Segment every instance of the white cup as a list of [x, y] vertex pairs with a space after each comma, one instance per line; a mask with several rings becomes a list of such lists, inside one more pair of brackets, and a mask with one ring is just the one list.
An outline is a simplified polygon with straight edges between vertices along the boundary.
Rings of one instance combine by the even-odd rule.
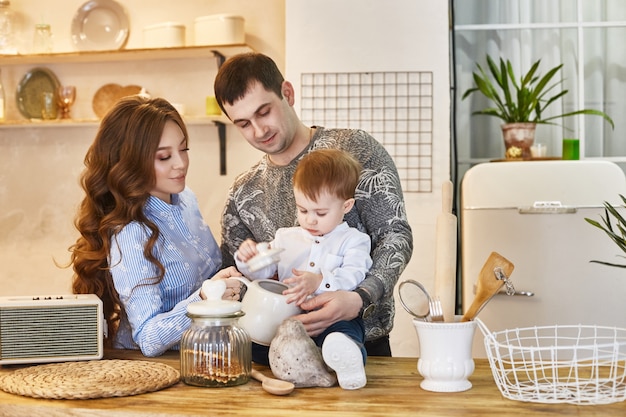
[[475, 366], [472, 355], [472, 346], [476, 325], [476, 321], [460, 322], [461, 316], [455, 316], [455, 322], [428, 322], [417, 319], [412, 319], [417, 332], [420, 349], [420, 355], [417, 365], [417, 369], [424, 379], [420, 384], [421, 388], [428, 391], [441, 392], [458, 392], [470, 389], [472, 385], [468, 379], [474, 371]]
[[217, 101], [216, 97], [212, 96], [207, 96], [206, 99], [206, 115], [211, 116], [218, 116], [222, 114], [222, 112]]
[[545, 144], [539, 143], [533, 144], [530, 149], [532, 158], [537, 158], [546, 157], [547, 153], [547, 148]]
[[250, 281], [244, 278], [232, 277], [243, 283], [247, 288], [242, 301], [242, 309], [246, 314], [239, 319], [239, 323], [249, 334], [252, 341], [258, 344], [269, 346], [276, 333], [277, 329], [284, 320], [288, 318], [301, 313], [301, 309], [294, 303], [287, 303], [287, 297], [281, 293], [289, 287], [281, 282], [275, 280], [265, 279]]

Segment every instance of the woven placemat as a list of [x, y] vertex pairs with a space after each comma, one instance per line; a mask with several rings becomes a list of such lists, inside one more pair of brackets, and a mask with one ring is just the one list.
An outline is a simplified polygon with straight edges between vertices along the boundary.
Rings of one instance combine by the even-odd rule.
[[161, 363], [146, 361], [110, 359], [106, 360], [62, 363], [41, 365], [18, 369], [5, 375], [0, 375], [0, 387], [3, 391], [15, 394], [37, 398], [60, 399], [85, 399], [128, 396], [155, 391], [168, 387], [178, 382], [180, 378], [179, 372], [170, 366]]

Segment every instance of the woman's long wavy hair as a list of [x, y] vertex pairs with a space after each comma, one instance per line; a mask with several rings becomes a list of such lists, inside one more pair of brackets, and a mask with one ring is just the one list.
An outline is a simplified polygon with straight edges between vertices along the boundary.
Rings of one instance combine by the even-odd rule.
[[151, 232], [144, 248], [144, 255], [156, 268], [159, 273], [154, 278], [156, 283], [162, 279], [165, 271], [163, 265], [153, 256], [153, 249], [159, 236], [159, 229], [144, 215], [144, 206], [156, 181], [154, 160], [166, 121], [173, 121], [179, 126], [186, 139], [188, 135], [182, 118], [171, 104], [160, 98], [149, 99], [139, 96], [131, 96], [121, 100], [103, 118], [98, 132], [84, 159], [85, 168], [80, 177], [80, 183], [85, 193], [75, 220], [75, 226], [81, 235], [69, 249], [74, 273], [72, 287], [74, 294], [96, 294], [102, 301], [108, 328], [107, 346], [110, 346], [124, 312], [114, 286], [108, 263], [112, 239], [126, 225], [134, 221], [141, 223]]

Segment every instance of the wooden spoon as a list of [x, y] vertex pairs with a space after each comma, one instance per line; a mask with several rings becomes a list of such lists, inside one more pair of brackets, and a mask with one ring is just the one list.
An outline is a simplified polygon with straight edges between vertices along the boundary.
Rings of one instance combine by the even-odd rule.
[[504, 280], [498, 279], [495, 273], [496, 268], [500, 268], [506, 277], [509, 277], [515, 267], [511, 262], [496, 252], [492, 252], [488, 258], [480, 272], [477, 284], [475, 298], [470, 306], [463, 316], [461, 321], [472, 321], [485, 305], [500, 289], [504, 284]]
[[291, 393], [295, 389], [295, 385], [290, 382], [268, 377], [256, 369], [251, 369], [251, 376], [256, 380], [262, 383], [262, 388], [267, 392], [274, 395], [286, 395]]

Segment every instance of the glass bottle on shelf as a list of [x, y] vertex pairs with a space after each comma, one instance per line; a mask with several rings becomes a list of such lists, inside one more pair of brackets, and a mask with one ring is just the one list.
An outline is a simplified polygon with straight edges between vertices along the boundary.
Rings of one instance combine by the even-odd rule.
[[51, 53], [52, 51], [52, 34], [50, 25], [45, 23], [35, 24], [35, 29], [33, 41], [33, 48], [32, 52], [36, 54]]
[[1, 68], [0, 70], [0, 122], [4, 121], [5, 120], [6, 112], [6, 105], [4, 88], [2, 82], [2, 77]]
[[17, 54], [17, 50], [15, 33], [17, 29], [17, 25], [15, 12], [10, 8], [10, 0], [0, 0], [0, 54]]

